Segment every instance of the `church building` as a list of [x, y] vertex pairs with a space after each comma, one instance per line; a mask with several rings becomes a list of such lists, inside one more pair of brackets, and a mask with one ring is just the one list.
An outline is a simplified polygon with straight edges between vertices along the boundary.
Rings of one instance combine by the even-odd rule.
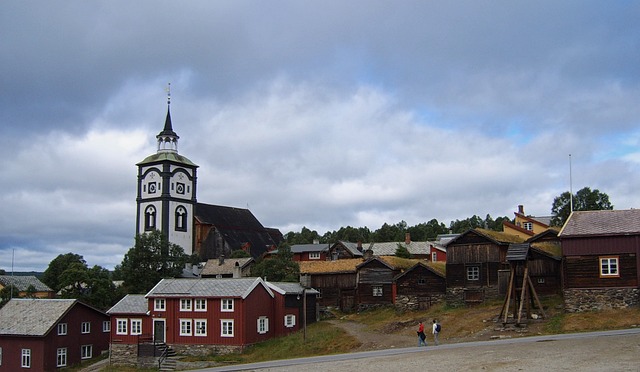
[[202, 260], [223, 257], [229, 257], [234, 250], [242, 249], [256, 259], [265, 252], [276, 247], [283, 239], [282, 234], [276, 229], [265, 228], [248, 209], [217, 206], [197, 202], [197, 165], [187, 158], [178, 153], [178, 135], [173, 129], [169, 102], [163, 130], [157, 136], [157, 152], [138, 163], [136, 234], [143, 234], [157, 229], [163, 232], [170, 242], [181, 246], [186, 254], [197, 253]]

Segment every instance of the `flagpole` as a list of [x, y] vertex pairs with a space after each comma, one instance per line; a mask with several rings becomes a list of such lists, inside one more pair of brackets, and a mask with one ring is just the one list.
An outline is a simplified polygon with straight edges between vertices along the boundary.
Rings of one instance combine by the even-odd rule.
[[569, 172], [570, 178], [570, 215], [572, 211], [573, 213], [573, 200], [572, 181], [572, 158], [570, 153], [569, 156], [569, 168], [570, 174]]

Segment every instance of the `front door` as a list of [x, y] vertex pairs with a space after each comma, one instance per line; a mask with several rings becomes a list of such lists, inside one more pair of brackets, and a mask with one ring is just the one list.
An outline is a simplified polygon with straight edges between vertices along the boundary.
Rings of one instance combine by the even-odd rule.
[[154, 343], [165, 343], [165, 320], [163, 319], [154, 319], [153, 328], [153, 337]]

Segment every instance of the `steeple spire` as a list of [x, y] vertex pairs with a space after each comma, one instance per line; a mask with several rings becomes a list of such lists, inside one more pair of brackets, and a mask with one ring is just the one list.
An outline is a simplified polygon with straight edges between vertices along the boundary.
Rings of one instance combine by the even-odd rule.
[[170, 101], [171, 97], [170, 92], [170, 82], [167, 88], [167, 113], [165, 121], [164, 129], [156, 136], [158, 143], [158, 152], [177, 152], [177, 145], [179, 137], [173, 129], [171, 120], [170, 111]]

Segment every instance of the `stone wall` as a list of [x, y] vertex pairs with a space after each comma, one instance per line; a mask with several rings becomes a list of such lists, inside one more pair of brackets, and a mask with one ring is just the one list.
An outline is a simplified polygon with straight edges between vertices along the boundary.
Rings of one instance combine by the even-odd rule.
[[138, 351], [138, 344], [121, 344], [111, 343], [111, 348], [110, 365], [117, 365], [130, 366], [137, 367], [138, 363], [137, 359]]
[[[395, 306], [398, 311], [410, 311], [425, 310], [427, 308], [444, 300], [445, 296], [444, 294], [435, 294], [429, 298], [425, 302], [424, 298], [420, 296], [412, 295], [397, 295], [396, 297]], [[420, 298], [423, 298], [421, 301]]]
[[192, 345], [174, 344], [176, 345], [169, 345], [178, 355], [199, 356], [217, 355], [224, 354], [230, 354], [236, 352], [240, 352], [243, 350], [243, 346], [227, 345], [208, 345], [204, 344]]
[[564, 299], [564, 308], [566, 312], [575, 312], [594, 311], [606, 309], [620, 309], [638, 305], [639, 301], [639, 292], [638, 288], [592, 288], [588, 289], [566, 289], [563, 291]]

